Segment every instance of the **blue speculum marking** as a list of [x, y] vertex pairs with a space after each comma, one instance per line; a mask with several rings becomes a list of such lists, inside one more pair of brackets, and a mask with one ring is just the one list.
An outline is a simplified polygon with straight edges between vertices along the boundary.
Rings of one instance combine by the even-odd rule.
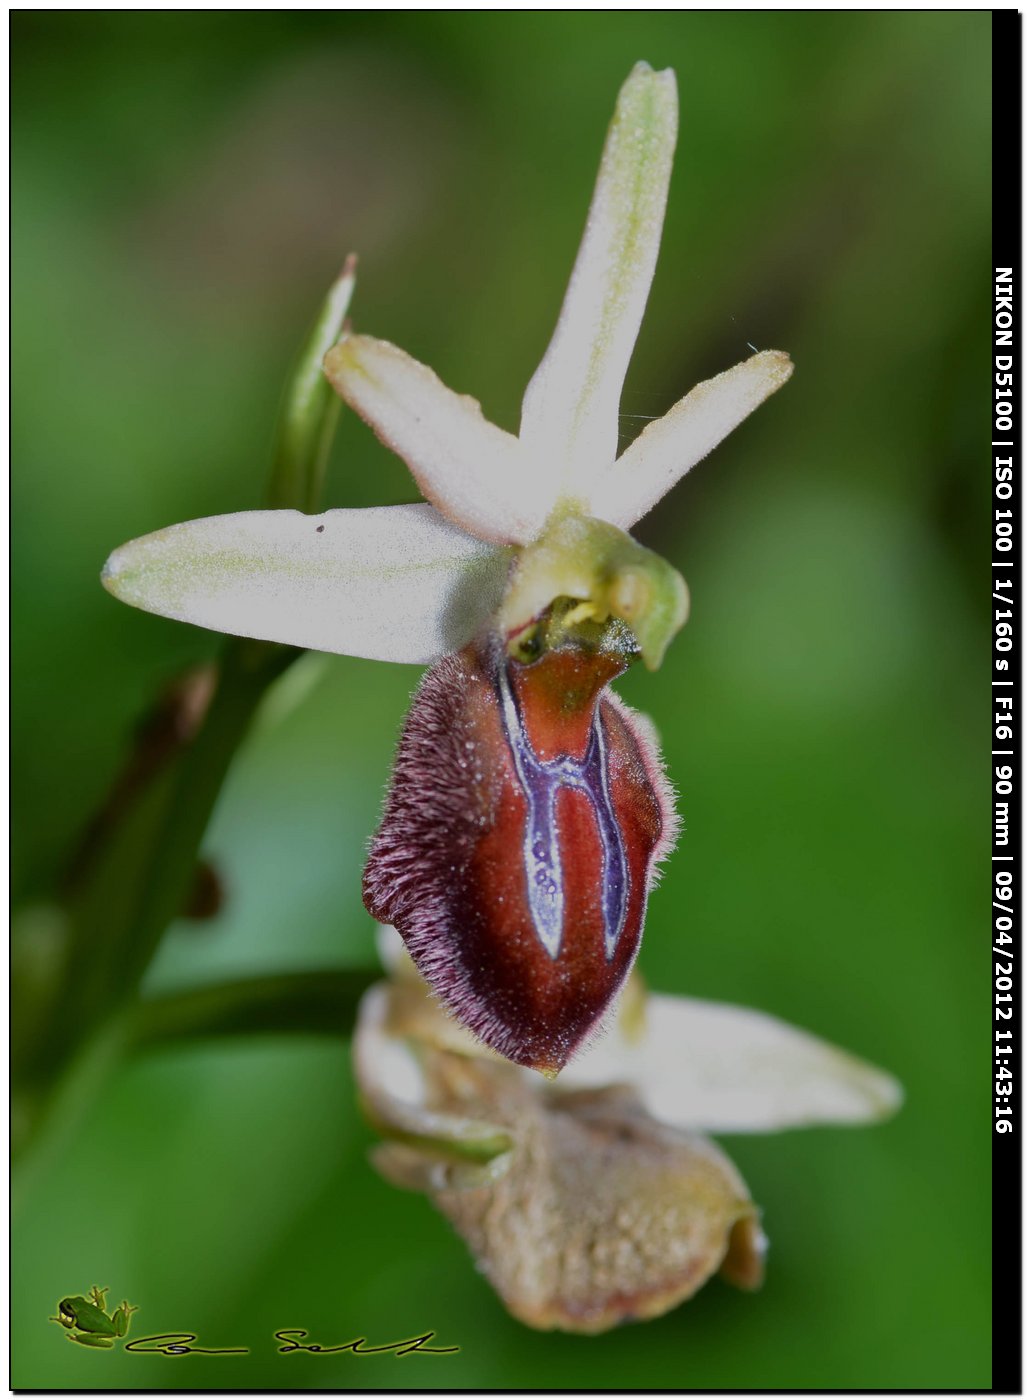
[[527, 808], [523, 852], [529, 906], [536, 932], [547, 953], [554, 959], [560, 955], [565, 903], [559, 829], [556, 819], [556, 797], [562, 787], [584, 792], [593, 810], [602, 849], [602, 907], [605, 959], [612, 960], [625, 922], [628, 890], [628, 874], [623, 842], [610, 794], [606, 744], [597, 702], [584, 755], [579, 761], [564, 754], [544, 762], [535, 754], [504, 666], [499, 673], [500, 705], [506, 739]]

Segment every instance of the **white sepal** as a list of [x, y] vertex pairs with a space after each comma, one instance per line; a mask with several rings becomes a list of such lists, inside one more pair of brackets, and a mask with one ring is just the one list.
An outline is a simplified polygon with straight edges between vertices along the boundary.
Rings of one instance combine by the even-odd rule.
[[150, 612], [232, 634], [373, 659], [422, 664], [465, 646], [496, 610], [506, 582], [510, 554], [464, 533], [426, 504], [333, 510], [315, 516], [293, 511], [253, 511], [210, 517], [168, 527], [122, 546], [111, 555], [103, 571], [104, 586], [120, 600]]
[[587, 497], [591, 514], [628, 530], [666, 494], [686, 472], [712, 450], [759, 405], [788, 380], [794, 367], [786, 353], [767, 350], [696, 386], [661, 418], [648, 425], [621, 457], [595, 481]]
[[562, 485], [562, 496], [576, 498], [586, 493], [595, 473], [612, 464], [616, 454], [620, 395], [649, 292], [658, 252], [677, 130], [677, 93], [673, 71], [655, 72], [646, 64], [638, 63], [622, 87], [607, 138], [583, 239], [553, 338], [524, 396], [520, 434], [522, 442]]
[[558, 1085], [568, 1089], [620, 1082], [631, 1083], [655, 1118], [688, 1131], [761, 1132], [815, 1124], [864, 1122], [886, 1117], [898, 1110], [903, 1098], [901, 1086], [890, 1075], [827, 1042], [767, 1014], [727, 1004], [653, 994], [646, 1001], [644, 1029], [624, 1029], [619, 1022], [562, 1071]]
[[543, 523], [554, 501], [554, 483], [536, 471], [517, 438], [487, 421], [476, 399], [451, 391], [433, 371], [390, 343], [367, 336], [347, 335], [325, 356], [324, 369], [335, 390], [372, 427], [382, 442], [405, 461], [424, 496], [444, 515], [479, 538], [495, 543], [522, 543], [532, 539]]

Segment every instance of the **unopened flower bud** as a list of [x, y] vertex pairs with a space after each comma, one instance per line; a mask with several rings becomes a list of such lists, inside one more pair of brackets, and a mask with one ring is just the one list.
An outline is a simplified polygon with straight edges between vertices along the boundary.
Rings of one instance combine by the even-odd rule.
[[452, 1024], [415, 984], [407, 983], [375, 986], [362, 1001], [354, 1043], [354, 1062], [363, 1105], [385, 1140], [372, 1152], [376, 1169], [396, 1186], [426, 1192], [457, 1229], [510, 1312], [530, 1327], [596, 1334], [622, 1322], [658, 1316], [690, 1296], [717, 1271], [738, 1287], [757, 1288], [762, 1278], [765, 1241], [748, 1188], [731, 1162], [709, 1139], [661, 1123], [646, 1111], [627, 1083], [569, 1092], [452, 1041]]

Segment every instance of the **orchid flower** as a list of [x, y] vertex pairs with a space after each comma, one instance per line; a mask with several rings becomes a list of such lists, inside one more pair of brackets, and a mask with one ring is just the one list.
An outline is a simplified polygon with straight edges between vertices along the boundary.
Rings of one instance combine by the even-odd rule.
[[588, 1040], [632, 970], [657, 865], [673, 843], [677, 823], [652, 728], [607, 689], [637, 655], [652, 669], [687, 616], [688, 591], [676, 570], [625, 533], [699, 460], [790, 376], [791, 363], [782, 352], [763, 351], [691, 390], [617, 458], [618, 401], [654, 272], [677, 133], [675, 75], [638, 64], [623, 85], [608, 135], [582, 243], [553, 338], [525, 394], [518, 437], [487, 422], [476, 400], [446, 388], [432, 371], [389, 343], [345, 331], [324, 357], [324, 371], [339, 394], [408, 465], [427, 503], [306, 515], [286, 510], [244, 512], [175, 525], [121, 547], [107, 560], [103, 583], [119, 599], [159, 614], [235, 634], [394, 662], [436, 663], [413, 700], [383, 821], [364, 876], [365, 902], [373, 916], [398, 928], [419, 968], [451, 1014], [508, 1059], [555, 1075]]
[[762, 1281], [766, 1244], [758, 1210], [735, 1166], [704, 1132], [763, 1132], [814, 1124], [867, 1122], [889, 1116], [901, 1104], [901, 1088], [889, 1075], [768, 1015], [719, 1003], [647, 994], [632, 975], [606, 1036], [572, 1061], [554, 1086], [496, 1057], [443, 1013], [416, 972], [394, 930], [382, 928], [379, 946], [391, 979], [369, 989], [360, 1006], [353, 1061], [364, 1112], [386, 1140], [373, 1150], [374, 1165], [391, 1184], [425, 1192], [459, 1232], [510, 1312], [530, 1327], [596, 1333], [623, 1321], [656, 1317], [686, 1299], [716, 1272], [742, 1288], [757, 1288]]

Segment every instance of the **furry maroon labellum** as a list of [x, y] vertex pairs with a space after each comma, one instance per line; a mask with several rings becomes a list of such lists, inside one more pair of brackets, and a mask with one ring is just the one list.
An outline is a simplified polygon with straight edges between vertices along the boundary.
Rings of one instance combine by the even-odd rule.
[[441, 660], [423, 679], [405, 724], [382, 825], [373, 843], [364, 878], [364, 902], [374, 918], [396, 926], [421, 974], [451, 1013], [487, 1045], [512, 1061], [552, 1074], [560, 1070], [597, 1024], [627, 977], [637, 954], [654, 867], [673, 842], [676, 820], [660, 757], [644, 722], [605, 687], [629, 664], [629, 648], [565, 641], [530, 663], [511, 658], [498, 637]]

